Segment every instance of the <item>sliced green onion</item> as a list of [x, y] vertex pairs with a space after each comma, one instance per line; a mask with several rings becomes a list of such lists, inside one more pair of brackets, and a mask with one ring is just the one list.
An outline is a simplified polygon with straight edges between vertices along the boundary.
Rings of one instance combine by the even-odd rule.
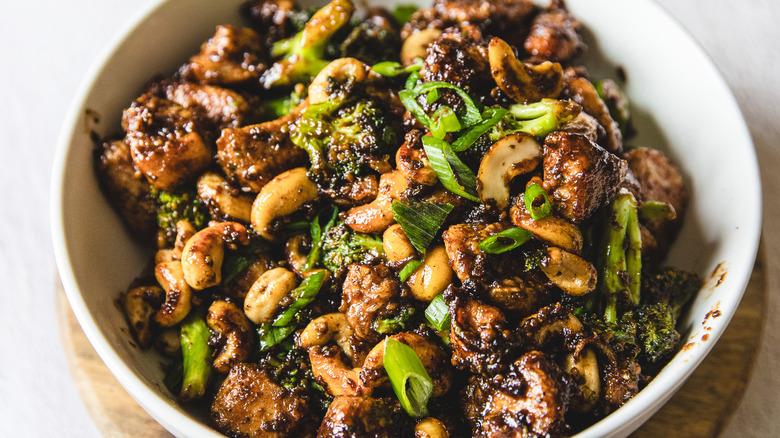
[[[399, 92], [398, 96], [405, 108], [423, 125], [428, 128], [431, 124], [431, 119], [417, 101], [417, 95], [411, 90], [407, 89]], [[414, 75], [411, 75], [407, 81], [407, 88], [410, 81]]]
[[393, 9], [392, 14], [398, 23], [398, 24], [402, 25], [409, 21], [414, 13], [418, 10], [418, 6], [413, 4], [400, 4]]
[[301, 220], [302, 221], [296, 221], [289, 223], [284, 226], [284, 230], [286, 234], [291, 235], [304, 233], [311, 230], [311, 222]]
[[504, 230], [481, 241], [478, 246], [480, 250], [490, 254], [500, 254], [516, 248], [528, 241], [531, 237], [533, 233], [527, 230], [519, 228], [509, 228], [511, 229]]
[[654, 201], [645, 201], [641, 206], [639, 210], [639, 219], [647, 222], [659, 219], [670, 220], [677, 219], [676, 211], [672, 205], [666, 202]]
[[472, 201], [479, 202], [479, 200], [476, 189], [476, 178], [473, 172], [459, 158], [448, 143], [442, 140], [425, 135], [422, 139], [423, 147], [433, 169], [444, 187], [452, 192]]
[[461, 136], [451, 144], [453, 151], [460, 152], [467, 149], [483, 135], [489, 131], [494, 126], [504, 117], [507, 112], [507, 110], [503, 108], [487, 108], [482, 114], [483, 121], [472, 127], [472, 129]]
[[418, 201], [408, 200], [409, 204], [396, 200], [392, 204], [391, 208], [395, 219], [400, 225], [404, 233], [413, 245], [419, 252], [424, 253], [448, 215], [454, 207], [451, 203], [433, 203], [422, 201]]
[[434, 82], [424, 82], [416, 86], [411, 90], [415, 97], [424, 94], [426, 94], [432, 90], [445, 89], [451, 89], [457, 93], [464, 103], [465, 107], [464, 112], [461, 116], [462, 122], [465, 127], [470, 127], [482, 121], [481, 114], [476, 104], [466, 91], [456, 86], [446, 82], [432, 81]]
[[386, 338], [384, 352], [383, 363], [392, 387], [402, 406], [412, 418], [421, 418], [428, 415], [427, 403], [433, 391], [433, 383], [419, 358], [411, 347], [392, 338]]
[[[542, 187], [534, 183], [527, 188], [524, 194], [524, 198], [526, 210], [528, 211], [533, 220], [537, 221], [545, 218], [550, 214], [552, 207], [549, 199], [546, 193]], [[543, 197], [544, 203], [539, 206], [534, 206], [535, 202], [540, 196]]]
[[[320, 211], [315, 217], [310, 226], [310, 231], [312, 239], [312, 246], [302, 270], [305, 272], [311, 270], [320, 260], [322, 248], [322, 238], [335, 224], [338, 214], [338, 208], [331, 203]], [[321, 221], [326, 220], [324, 224]]]
[[410, 90], [414, 88], [420, 80], [421, 79], [421, 75], [419, 71], [415, 71], [410, 74], [405, 83], [405, 88], [406, 90]]
[[450, 327], [450, 318], [449, 309], [442, 294], [439, 294], [431, 301], [425, 312], [426, 318], [437, 331], [447, 331]]
[[441, 96], [441, 94], [438, 89], [434, 89], [430, 91], [429, 91], [426, 96], [426, 103], [428, 104], [432, 104], [436, 102]]
[[422, 265], [422, 261], [418, 260], [410, 260], [399, 273], [399, 279], [404, 282]]
[[431, 117], [431, 124], [430, 128], [432, 136], [439, 139], [443, 139], [448, 133], [460, 131], [462, 127], [458, 118], [454, 111], [448, 106], [443, 106], [436, 110]]
[[180, 339], [183, 360], [182, 369], [183, 373], [181, 390], [178, 396], [185, 401], [196, 400], [202, 398], [205, 392], [208, 381], [211, 375], [212, 357], [212, 351], [208, 344], [208, 340], [211, 334], [205, 320], [205, 313], [202, 309], [198, 310], [193, 309], [180, 325]]
[[269, 324], [264, 324], [257, 329], [258, 335], [258, 347], [260, 352], [264, 352], [281, 342], [296, 330], [297, 326], [293, 325], [280, 327], [275, 327]]
[[381, 62], [371, 67], [373, 71], [383, 76], [390, 77], [395, 77], [403, 74], [407, 74], [421, 70], [422, 64], [422, 59], [418, 58], [410, 65], [405, 67], [400, 63], [388, 61], [386, 62]]
[[642, 256], [641, 251], [642, 245], [641, 232], [638, 219], [637, 207], [635, 198], [629, 194], [629, 201], [630, 205], [627, 226], [627, 237], [629, 241], [628, 249], [626, 251], [626, 266], [629, 281], [628, 286], [628, 291], [629, 301], [635, 306], [639, 305], [640, 299]]

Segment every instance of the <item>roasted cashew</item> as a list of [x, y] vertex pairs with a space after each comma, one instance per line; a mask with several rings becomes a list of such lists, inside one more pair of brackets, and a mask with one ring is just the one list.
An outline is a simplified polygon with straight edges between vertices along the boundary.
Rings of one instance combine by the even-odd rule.
[[422, 264], [411, 276], [408, 281], [413, 296], [418, 300], [428, 302], [446, 289], [452, 281], [453, 272], [449, 264], [449, 259], [445, 247], [441, 245], [433, 248], [428, 251]]
[[142, 348], [147, 348], [152, 344], [151, 318], [155, 311], [151, 304], [149, 304], [149, 298], [162, 297], [164, 293], [163, 290], [156, 286], [140, 286], [132, 289], [122, 296], [122, 303], [123, 309], [128, 321], [129, 326], [138, 344]]
[[363, 385], [359, 376], [360, 368], [351, 368], [345, 362], [345, 358], [339, 348], [335, 346], [327, 347], [319, 346], [315, 346], [309, 349], [309, 356], [311, 364], [311, 369], [316, 381], [324, 386], [327, 392], [336, 397], [341, 395], [362, 396], [367, 396], [371, 394], [373, 388]]
[[253, 200], [250, 196], [242, 194], [235, 195], [231, 193], [233, 190], [225, 178], [215, 172], [205, 172], [198, 180], [196, 186], [199, 199], [205, 203], [209, 208], [213, 217], [222, 220], [237, 220], [246, 223], [250, 223], [251, 213], [251, 209]]
[[575, 382], [579, 387], [583, 397], [582, 404], [574, 404], [574, 409], [580, 412], [586, 412], [590, 410], [599, 399], [600, 387], [600, 376], [597, 358], [595, 352], [590, 348], [586, 348], [578, 352], [568, 354], [564, 360], [564, 369], [571, 375], [575, 377]]
[[403, 43], [400, 54], [401, 61], [404, 66], [408, 66], [412, 64], [416, 58], [425, 58], [428, 45], [437, 39], [442, 34], [442, 30], [432, 28], [430, 29], [424, 29], [406, 38]]
[[383, 250], [388, 261], [395, 264], [401, 263], [408, 260], [415, 255], [415, 249], [401, 228], [400, 224], [394, 224], [387, 228], [383, 234]]
[[545, 321], [544, 318], [540, 318], [540, 314], [544, 309], [539, 313], [529, 316], [521, 323], [521, 327], [527, 324], [533, 327], [532, 339], [535, 341], [537, 346], [544, 346], [552, 336], [563, 334], [574, 334], [583, 331], [583, 325], [576, 316], [569, 312], [564, 315], [559, 315], [556, 319], [551, 322]]
[[295, 274], [285, 268], [279, 267], [265, 272], [257, 279], [250, 289], [244, 301], [244, 313], [251, 321], [258, 325], [267, 322], [273, 317], [281, 302], [298, 284]]
[[296, 234], [288, 239], [285, 245], [285, 257], [290, 268], [298, 275], [303, 276], [303, 271], [307, 258], [308, 253], [305, 253], [305, 246], [310, 246], [305, 242], [311, 242], [307, 234]]
[[307, 349], [314, 346], [322, 346], [333, 340], [350, 359], [354, 359], [349, 343], [349, 339], [354, 333], [345, 316], [343, 313], [331, 313], [319, 317], [311, 321], [300, 334], [297, 343], [300, 348]]
[[402, 172], [396, 170], [385, 174], [380, 177], [378, 193], [376, 199], [370, 203], [352, 208], [348, 211], [344, 222], [351, 227], [355, 231], [367, 233], [381, 233], [394, 222], [393, 214], [391, 209], [393, 200], [398, 199], [401, 193], [409, 186], [406, 178]]
[[494, 201], [499, 211], [503, 211], [508, 204], [510, 193], [509, 189], [510, 183], [516, 176], [530, 172], [536, 168], [542, 160], [542, 148], [539, 144], [530, 134], [518, 133], [504, 137], [493, 144], [481, 160], [477, 176], [477, 190], [480, 198], [483, 202]]
[[181, 357], [181, 352], [180, 327], [169, 327], [159, 331], [155, 337], [154, 344], [155, 349], [165, 356], [172, 357]]
[[308, 88], [309, 103], [313, 105], [326, 102], [332, 98], [328, 91], [332, 86], [332, 81], [343, 82], [349, 81], [360, 82], [364, 81], [368, 76], [371, 70], [371, 67], [360, 61], [354, 58], [340, 58], [331, 62], [315, 76]]
[[526, 65], [517, 59], [512, 48], [504, 40], [494, 37], [490, 42], [488, 48], [488, 56], [492, 75], [499, 88], [515, 101], [521, 103], [529, 103], [536, 102], [544, 98], [557, 98], [563, 88], [563, 71], [560, 64], [547, 61], [537, 65]]
[[449, 438], [449, 434], [448, 431], [442, 422], [436, 418], [433, 417], [429, 417], [422, 420], [415, 425], [414, 432], [415, 438]]
[[185, 280], [181, 261], [174, 260], [161, 263], [155, 266], [155, 276], [158, 282], [165, 291], [165, 301], [154, 316], [155, 323], [163, 327], [170, 327], [182, 321], [190, 311], [191, 307], [192, 290], [189, 284]]
[[170, 248], [163, 248], [165, 249], [160, 249], [155, 253], [154, 262], [155, 266], [159, 264], [171, 261], [177, 260], [179, 259], [174, 257], [174, 249]]
[[225, 338], [223, 347], [213, 362], [213, 367], [217, 372], [225, 374], [236, 364], [246, 361], [251, 352], [251, 328], [249, 322], [239, 307], [235, 304], [224, 301], [213, 301], [208, 310], [206, 320], [208, 326], [213, 330]]
[[171, 256], [173, 260], [180, 260], [185, 244], [191, 237], [195, 235], [197, 231], [193, 225], [189, 221], [181, 220], [176, 223], [177, 234]]
[[542, 260], [540, 267], [542, 271], [554, 284], [565, 292], [571, 295], [578, 296], [584, 295], [591, 292], [595, 289], [597, 281], [597, 270], [593, 264], [575, 255], [556, 247], [548, 247], [547, 254]]
[[186, 282], [194, 289], [200, 290], [220, 284], [221, 280], [221, 270], [224, 257], [225, 246], [233, 247], [237, 244], [247, 245], [249, 241], [248, 233], [244, 226], [236, 222], [221, 222], [199, 231], [186, 242], [182, 251], [181, 264]]
[[275, 240], [271, 230], [272, 223], [276, 218], [288, 215], [296, 211], [305, 203], [316, 199], [318, 192], [317, 185], [308, 179], [306, 168], [300, 167], [289, 170], [278, 175], [265, 185], [253, 202], [251, 210], [251, 224], [255, 231], [268, 240]]
[[[450, 363], [449, 356], [439, 345], [423, 336], [413, 333], [403, 332], [392, 336], [392, 338], [407, 345], [412, 348], [420, 359], [424, 367], [433, 381], [433, 398], [448, 392], [452, 382], [452, 369]], [[388, 383], [388, 378], [384, 366], [384, 354], [385, 340], [381, 340], [367, 355], [360, 372], [360, 380], [366, 387], [375, 388]]]
[[558, 216], [554, 213], [538, 220], [534, 220], [525, 208], [523, 197], [521, 195], [516, 203], [510, 210], [511, 221], [518, 227], [529, 231], [533, 233], [534, 237], [556, 247], [562, 248], [567, 251], [574, 254], [579, 254], [583, 244], [583, 237], [579, 227], [575, 224]]

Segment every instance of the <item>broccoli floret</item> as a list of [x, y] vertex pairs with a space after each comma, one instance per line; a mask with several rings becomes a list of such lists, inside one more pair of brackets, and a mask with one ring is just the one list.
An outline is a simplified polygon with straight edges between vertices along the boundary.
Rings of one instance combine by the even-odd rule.
[[378, 333], [384, 335], [394, 334], [405, 330], [411, 326], [410, 320], [415, 313], [415, 309], [412, 307], [402, 307], [396, 316], [388, 318], [379, 318], [374, 320], [371, 324], [372, 329]]
[[371, 65], [384, 61], [398, 61], [402, 42], [399, 31], [391, 21], [382, 15], [374, 15], [353, 28], [350, 33], [340, 46], [342, 57], [352, 57]]
[[294, 348], [291, 341], [286, 341], [259, 359], [258, 364], [277, 384], [291, 391], [296, 391], [303, 396], [312, 399], [314, 408], [318, 414], [324, 414], [332, 399], [316, 381], [312, 372], [308, 354], [306, 350]]
[[289, 95], [287, 95], [263, 101], [264, 113], [266, 120], [275, 120], [290, 113], [306, 98], [307, 90], [302, 84], [298, 84]]
[[490, 140], [494, 142], [506, 136], [519, 132], [524, 132], [542, 138], [563, 124], [575, 118], [581, 112], [581, 106], [571, 101], [565, 101], [546, 98], [531, 104], [516, 104], [509, 107], [507, 113], [500, 122], [493, 127], [489, 133]]
[[698, 275], [694, 272], [690, 272], [671, 267], [667, 267], [654, 274], [643, 273], [642, 278], [642, 301], [649, 304], [660, 303], [670, 306], [674, 314], [675, 318], [679, 318], [683, 308], [688, 302], [702, 286], [702, 282]]
[[189, 221], [196, 229], [200, 229], [206, 226], [210, 218], [208, 207], [198, 198], [194, 188], [183, 190], [175, 193], [161, 190], [152, 189], [152, 196], [156, 199], [157, 205], [157, 224], [164, 237], [165, 243], [172, 244], [176, 236], [176, 223], [181, 220]]
[[343, 277], [349, 265], [359, 262], [370, 263], [383, 253], [381, 237], [355, 232], [342, 222], [333, 227], [323, 236], [322, 249], [322, 264], [337, 277]]
[[291, 129], [291, 141], [308, 152], [311, 164], [309, 177], [322, 188], [336, 190], [369, 173], [373, 167], [388, 162], [395, 143], [395, 132], [379, 103], [371, 98], [364, 98], [342, 104], [341, 99], [336, 99], [319, 104], [310, 106], [301, 116]]
[[680, 334], [675, 330], [676, 318], [672, 308], [665, 304], [651, 304], [639, 306], [631, 312], [636, 323], [637, 331], [637, 340], [642, 350], [641, 358], [651, 363], [656, 363], [672, 354], [680, 338]]
[[262, 81], [265, 88], [271, 88], [277, 86], [285, 86], [306, 81], [321, 71], [330, 62], [325, 59], [327, 42], [343, 25], [348, 24], [354, 10], [354, 6], [350, 0], [333, 0], [314, 14], [301, 31], [291, 38], [279, 41], [272, 46], [271, 53], [272, 57], [281, 59], [264, 73]]

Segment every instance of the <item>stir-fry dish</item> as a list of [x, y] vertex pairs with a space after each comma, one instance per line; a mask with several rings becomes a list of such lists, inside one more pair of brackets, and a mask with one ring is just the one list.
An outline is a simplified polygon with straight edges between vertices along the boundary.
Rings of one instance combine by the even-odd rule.
[[350, 0], [334, 0], [320, 8], [304, 9], [289, 0], [251, 0], [241, 7], [246, 26], [222, 25], [174, 75], [152, 79], [141, 96], [124, 109], [119, 135], [98, 141], [95, 170], [107, 196], [133, 234], [156, 247], [152, 262], [118, 298], [138, 348], [157, 348], [165, 365], [165, 386], [183, 405], [210, 412], [213, 427], [232, 437], [451, 437], [468, 436], [556, 437], [572, 435], [619, 408], [646, 386], [680, 347], [676, 320], [702, 284], [696, 274], [661, 265], [685, 214], [688, 197], [681, 172], [661, 151], [623, 144], [631, 135], [629, 103], [617, 80], [591, 78], [578, 61], [585, 50], [579, 22], [559, 0], [543, 9], [526, 0], [435, 0], [432, 7], [358, 10]]

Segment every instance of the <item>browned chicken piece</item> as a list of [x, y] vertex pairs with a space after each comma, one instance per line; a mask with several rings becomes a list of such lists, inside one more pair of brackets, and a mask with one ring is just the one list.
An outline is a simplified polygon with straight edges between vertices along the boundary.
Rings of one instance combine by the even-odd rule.
[[211, 416], [220, 431], [230, 436], [252, 438], [279, 438], [296, 436], [296, 431], [309, 410], [306, 401], [291, 391], [280, 386], [274, 382], [255, 364], [238, 364], [232, 368], [226, 379], [222, 384], [211, 406]]
[[524, 43], [525, 50], [536, 59], [565, 63], [584, 51], [586, 47], [578, 33], [582, 25], [567, 10], [563, 0], [553, 0], [550, 7], [538, 14], [533, 21], [530, 32]]
[[641, 368], [639, 364], [631, 360], [614, 360], [601, 362], [607, 362], [604, 367], [601, 385], [602, 390], [600, 411], [605, 415], [610, 413], [622, 406], [639, 392], [639, 386], [644, 378], [641, 373]]
[[501, 278], [497, 278], [490, 283], [486, 285], [486, 297], [490, 303], [495, 305], [506, 311], [511, 312], [514, 316], [521, 317], [528, 315], [549, 301], [551, 287], [547, 278], [537, 270], [526, 272], [521, 272]]
[[243, 15], [254, 29], [261, 35], [265, 37], [265, 46], [270, 46], [273, 42], [293, 36], [296, 32], [295, 19], [300, 20], [302, 12], [299, 6], [296, 2], [289, 0], [251, 0], [241, 5], [241, 11]]
[[423, 134], [421, 130], [417, 129], [413, 129], [406, 134], [404, 143], [398, 150], [396, 154], [396, 161], [397, 167], [409, 180], [422, 185], [430, 186], [434, 185], [438, 182], [438, 178], [429, 161], [424, 151], [421, 139]]
[[472, 376], [462, 394], [466, 415], [473, 428], [473, 435], [477, 437], [515, 437], [520, 438], [543, 437], [559, 437], [566, 436], [566, 423], [564, 419], [569, 403], [569, 386], [559, 367], [540, 351], [532, 351], [523, 355], [512, 363], [508, 372], [500, 378], [491, 378], [479, 376]]
[[212, 163], [212, 155], [204, 140], [203, 132], [207, 132], [208, 125], [197, 108], [185, 108], [171, 101], [149, 94], [145, 94], [132, 103], [130, 107], [123, 112], [122, 126], [126, 133], [125, 140], [130, 147], [134, 162], [137, 168], [144, 173], [154, 188], [169, 191], [191, 180]]
[[467, 296], [464, 290], [451, 287], [444, 293], [449, 306], [452, 328], [449, 336], [453, 366], [477, 374], [493, 374], [501, 369], [501, 361], [508, 352], [516, 346], [515, 336], [507, 326], [504, 314], [496, 307], [481, 302]]
[[[186, 82], [167, 82], [162, 85], [166, 98], [186, 108], [197, 107], [201, 109], [204, 117], [212, 121], [216, 129], [235, 128], [254, 122], [259, 119], [259, 115], [241, 94], [228, 89], [212, 85], [203, 85]], [[259, 104], [254, 107], [261, 107]]]
[[618, 123], [612, 117], [606, 104], [600, 97], [594, 85], [586, 78], [585, 74], [581, 69], [569, 68], [564, 71], [564, 85], [561, 97], [568, 98], [581, 105], [584, 112], [594, 117], [604, 129], [605, 135], [596, 142], [610, 152], [618, 154], [623, 150], [623, 136]]
[[230, 181], [245, 191], [254, 192], [259, 192], [263, 186], [277, 175], [285, 171], [306, 163], [307, 153], [292, 143], [289, 136], [289, 116], [281, 119], [234, 129], [224, 129], [217, 142], [217, 161]]
[[491, 259], [491, 255], [480, 250], [478, 246], [481, 241], [508, 228], [500, 223], [486, 225], [482, 224], [459, 224], [450, 226], [442, 235], [450, 264], [460, 281], [464, 282], [472, 277], [479, 278], [485, 276], [487, 261]]
[[[687, 208], [689, 195], [682, 174], [675, 164], [660, 151], [644, 147], [640, 147], [626, 152], [622, 156], [627, 162], [630, 169], [637, 180], [640, 188], [640, 196], [643, 201], [657, 201], [669, 203], [673, 206], [676, 212], [676, 218], [670, 221], [660, 219], [647, 223], [646, 226], [656, 244], [656, 249], [651, 258], [656, 260], [662, 258], [673, 241], [681, 225]], [[643, 237], [643, 253], [644, 249], [644, 235]]]
[[311, 364], [313, 374], [318, 382], [330, 395], [335, 396], [348, 395], [355, 396], [370, 395], [373, 388], [363, 384], [359, 376], [360, 368], [353, 368], [348, 365], [350, 361], [337, 345], [329, 346], [315, 346], [309, 349], [309, 357]]
[[627, 163], [581, 135], [563, 132], [554, 132], [546, 137], [544, 149], [543, 172], [543, 187], [550, 197], [554, 207], [565, 218], [578, 223], [590, 217], [597, 209], [610, 203], [616, 196], [620, 188], [633, 181]]
[[402, 436], [404, 431], [407, 427], [402, 416], [394, 409], [382, 400], [366, 397], [344, 395], [333, 399], [326, 413], [318, 431], [318, 438], [360, 438], [371, 437], [378, 438]]
[[188, 63], [183, 66], [179, 73], [185, 80], [207, 84], [226, 85], [246, 84], [258, 81], [266, 66], [265, 61], [266, 55], [259, 35], [251, 29], [226, 25], [221, 25], [216, 28], [215, 34], [205, 43], [201, 47], [200, 52], [191, 58]]
[[121, 218], [134, 237], [150, 242], [154, 238], [157, 227], [156, 222], [157, 205], [151, 194], [151, 186], [134, 165], [130, 148], [126, 142], [120, 140], [102, 142], [96, 151], [95, 167], [100, 186], [111, 204], [119, 213]]
[[581, 111], [579, 115], [570, 121], [562, 125], [558, 130], [565, 132], [580, 134], [586, 137], [592, 142], [596, 143], [606, 135], [606, 131], [593, 116]]
[[349, 266], [343, 285], [342, 301], [339, 311], [346, 314], [348, 322], [354, 331], [357, 338], [363, 340], [378, 340], [379, 336], [372, 327], [372, 323], [375, 319], [397, 314], [399, 306], [400, 290], [394, 272], [383, 264], [375, 265], [369, 265], [356, 263]]

